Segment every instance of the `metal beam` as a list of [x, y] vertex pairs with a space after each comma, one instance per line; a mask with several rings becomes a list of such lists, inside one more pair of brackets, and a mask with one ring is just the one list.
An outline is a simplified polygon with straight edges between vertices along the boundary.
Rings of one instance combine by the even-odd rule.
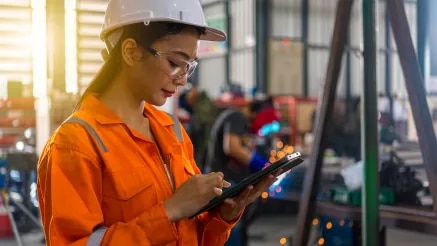
[[268, 39], [270, 35], [270, 29], [269, 31], [270, 21], [270, 13], [271, 5], [270, 1], [266, 0], [256, 0], [255, 4], [256, 12], [255, 24], [256, 36], [256, 73], [256, 83], [257, 91], [263, 93], [267, 93], [268, 70], [266, 64], [268, 64]]
[[[317, 44], [313, 43], [308, 43], [308, 47], [309, 49], [320, 50], [330, 50], [330, 45]], [[345, 50], [345, 51], [350, 52], [348, 51], [355, 53], [361, 53], [363, 52], [362, 48], [356, 46], [346, 45]], [[382, 54], [389, 53], [397, 53], [397, 51], [393, 49], [379, 48], [378, 51], [378, 53], [384, 53]], [[300, 40], [295, 40], [298, 41]]]
[[302, 64], [302, 75], [303, 91], [303, 95], [308, 97], [309, 93], [309, 89], [308, 68], [308, 39], [309, 7], [309, 0], [301, 0], [301, 24], [302, 36], [301, 40], [303, 45]]
[[[351, 87], [352, 82], [351, 79], [351, 50], [346, 50], [346, 58], [345, 63], [346, 61], [345, 68], [345, 93], [346, 101], [350, 102], [352, 92]], [[348, 40], [347, 42], [349, 46], [350, 44], [350, 27], [348, 30]]]
[[316, 199], [320, 177], [321, 170], [323, 159], [323, 154], [326, 147], [326, 138], [325, 134], [327, 129], [327, 125], [332, 115], [338, 82], [342, 61], [345, 46], [347, 41], [347, 37], [351, 15], [353, 0], [338, 0], [337, 7], [334, 31], [331, 42], [331, 48], [326, 77], [325, 83], [323, 88], [323, 92], [318, 103], [316, 121], [316, 130], [309, 165], [306, 174], [304, 188], [301, 200], [299, 207], [298, 222], [297, 230], [294, 239], [293, 245], [300, 246], [307, 246], [312, 217], [314, 214], [316, 206]]
[[364, 78], [362, 100], [361, 104], [362, 110], [361, 114], [362, 136], [362, 152], [364, 164], [364, 173], [362, 199], [362, 224], [362, 246], [378, 246], [380, 242], [379, 239], [379, 195], [378, 148], [378, 133], [377, 84], [377, 52], [376, 29], [376, 6], [374, 0], [363, 0], [362, 5], [364, 49], [363, 55], [364, 57]]
[[[431, 1], [429, 2], [430, 10], [429, 17], [430, 26], [433, 25], [432, 29], [429, 32], [429, 77], [433, 77], [437, 76], [437, 33], [434, 28], [435, 24], [433, 23], [437, 23], [437, 1]], [[436, 96], [437, 94], [436, 90], [432, 88], [428, 88], [432, 90], [428, 90], [429, 95]]]
[[418, 0], [416, 8], [417, 10], [417, 53], [419, 65], [420, 70], [424, 80], [428, 77], [428, 69], [427, 63], [428, 59], [429, 37], [429, 25], [430, 19], [429, 21], [430, 4], [429, 0]]
[[427, 175], [429, 182], [429, 187], [432, 195], [434, 211], [437, 213], [437, 139], [433, 127], [432, 120], [427, 102], [423, 80], [416, 55], [408, 22], [403, 3], [397, 0], [387, 0], [389, 15], [395, 41], [399, 55], [401, 65], [405, 79], [406, 86], [417, 133]]
[[[385, 93], [389, 101], [389, 106], [390, 120], [393, 124], [394, 122], [394, 117], [392, 87], [392, 53], [388, 52], [385, 55]], [[390, 50], [392, 49], [392, 39], [390, 21], [389, 19], [387, 6], [386, 5], [385, 12], [385, 49]]]
[[231, 59], [232, 39], [232, 22], [231, 9], [231, 5], [229, 1], [225, 1], [225, 5], [226, 25], [227, 39], [226, 44], [227, 46], [225, 58], [225, 79], [227, 84], [231, 84]]

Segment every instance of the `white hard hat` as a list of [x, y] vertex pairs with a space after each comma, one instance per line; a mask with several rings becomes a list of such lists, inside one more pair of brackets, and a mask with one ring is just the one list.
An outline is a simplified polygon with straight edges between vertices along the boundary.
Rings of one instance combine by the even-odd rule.
[[[169, 22], [185, 24], [197, 27], [202, 27], [207, 30], [200, 38], [201, 40], [214, 41], [222, 41], [226, 40], [226, 34], [222, 31], [215, 28], [208, 27], [206, 23], [204, 14], [199, 0], [109, 0], [107, 7], [103, 26], [100, 34], [100, 38], [105, 41], [106, 45], [110, 48], [114, 47], [119, 40], [122, 32], [120, 28], [127, 25], [144, 22], [145, 26], [152, 22]], [[118, 29], [121, 31], [116, 31]]]

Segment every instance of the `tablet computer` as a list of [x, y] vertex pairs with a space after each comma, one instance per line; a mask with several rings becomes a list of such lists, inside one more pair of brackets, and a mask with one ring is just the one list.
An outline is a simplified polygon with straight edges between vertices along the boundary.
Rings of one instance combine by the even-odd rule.
[[263, 179], [267, 175], [274, 173], [281, 168], [281, 172], [278, 176], [286, 172], [295, 167], [303, 162], [303, 159], [301, 159], [301, 153], [296, 151], [295, 153], [289, 154], [260, 171], [257, 172], [249, 176], [237, 184], [223, 190], [223, 194], [213, 199], [206, 205], [193, 215], [189, 218], [192, 218], [202, 213], [213, 209], [223, 202], [225, 199], [234, 197], [241, 193], [247, 186], [251, 185], [255, 185]]

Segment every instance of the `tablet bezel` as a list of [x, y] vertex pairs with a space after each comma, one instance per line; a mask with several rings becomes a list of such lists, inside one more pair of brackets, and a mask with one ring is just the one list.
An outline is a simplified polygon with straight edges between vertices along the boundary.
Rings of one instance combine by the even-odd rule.
[[189, 218], [192, 218], [202, 213], [210, 210], [214, 208], [224, 201], [225, 199], [237, 196], [239, 193], [243, 192], [245, 188], [249, 185], [254, 185], [260, 181], [265, 175], [271, 174], [278, 170], [282, 168], [281, 172], [278, 176], [286, 172], [300, 164], [303, 163], [304, 160], [300, 158], [302, 153], [296, 151], [295, 153], [289, 154], [260, 171], [249, 176], [237, 184], [231, 187], [224, 190], [222, 195], [214, 198], [206, 205], [193, 215]]

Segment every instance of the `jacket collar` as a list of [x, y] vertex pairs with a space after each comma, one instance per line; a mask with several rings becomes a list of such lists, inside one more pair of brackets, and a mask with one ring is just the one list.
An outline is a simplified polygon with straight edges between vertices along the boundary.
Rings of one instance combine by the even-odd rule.
[[[80, 109], [88, 111], [92, 114], [97, 122], [103, 125], [108, 124], [124, 124], [125, 122], [115, 113], [97, 98], [97, 94], [90, 94], [84, 98], [82, 104], [81, 102]], [[175, 124], [172, 118], [154, 106], [148, 103], [144, 103], [144, 109], [143, 113], [150, 119], [164, 126], [170, 126]]]

